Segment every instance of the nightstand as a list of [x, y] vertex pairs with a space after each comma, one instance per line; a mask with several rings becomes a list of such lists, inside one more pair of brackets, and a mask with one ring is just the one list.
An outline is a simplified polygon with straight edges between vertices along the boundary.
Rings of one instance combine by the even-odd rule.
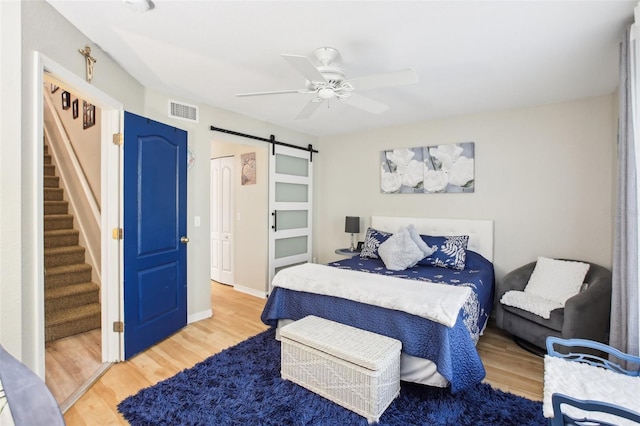
[[353, 257], [358, 255], [362, 252], [358, 250], [351, 251], [349, 248], [340, 248], [335, 250], [335, 253], [341, 255], [349, 257]]

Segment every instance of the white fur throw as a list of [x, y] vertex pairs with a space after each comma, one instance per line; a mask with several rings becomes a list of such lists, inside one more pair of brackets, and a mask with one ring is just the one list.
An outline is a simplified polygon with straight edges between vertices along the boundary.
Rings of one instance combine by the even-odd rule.
[[519, 308], [537, 315], [545, 319], [549, 319], [551, 311], [555, 309], [562, 308], [564, 305], [557, 302], [545, 299], [523, 291], [517, 291], [513, 290], [505, 293], [500, 300], [502, 304]]
[[399, 231], [395, 233], [379, 246], [378, 253], [385, 265], [387, 269], [395, 271], [401, 271], [414, 266], [425, 257], [425, 253], [418, 246], [411, 237], [407, 228], [402, 227]]
[[[557, 357], [546, 355], [544, 359], [544, 380], [543, 413], [545, 417], [552, 418], [554, 413], [551, 399], [552, 393], [559, 393], [583, 400], [593, 400], [612, 403], [640, 413], [640, 377], [634, 377], [619, 373], [600, 367], [594, 367], [582, 362], [570, 361]], [[565, 405], [563, 410], [570, 416], [578, 418], [586, 417], [619, 425], [637, 425], [637, 423], [604, 413], [586, 412]]]
[[459, 312], [471, 294], [471, 288], [464, 286], [455, 286], [400, 278], [350, 270], [345, 270], [330, 266], [310, 263], [306, 263], [281, 270], [273, 278], [272, 285], [293, 290], [338, 297], [371, 305], [402, 311], [435, 321], [448, 327], [453, 327], [457, 320]]

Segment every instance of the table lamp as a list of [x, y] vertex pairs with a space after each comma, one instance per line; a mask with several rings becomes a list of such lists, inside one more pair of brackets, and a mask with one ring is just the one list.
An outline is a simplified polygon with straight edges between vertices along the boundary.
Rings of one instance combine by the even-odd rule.
[[354, 234], [360, 233], [360, 218], [353, 216], [346, 216], [345, 227], [345, 232], [351, 233], [351, 243], [350, 250], [355, 252], [354, 238]]

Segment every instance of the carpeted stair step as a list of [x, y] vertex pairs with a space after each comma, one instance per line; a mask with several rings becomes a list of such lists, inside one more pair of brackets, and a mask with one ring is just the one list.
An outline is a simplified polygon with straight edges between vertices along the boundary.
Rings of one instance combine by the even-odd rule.
[[60, 230], [53, 230], [44, 232], [44, 249], [48, 248], [70, 246], [79, 245], [79, 231], [74, 229], [62, 229]]
[[60, 200], [62, 201], [44, 201], [44, 215], [68, 214], [68, 201]]
[[60, 247], [48, 248], [44, 250], [44, 258], [45, 268], [64, 266], [75, 264], [81, 264], [85, 262], [85, 251], [84, 247], [78, 246], [70, 246], [68, 247]]
[[55, 188], [59, 187], [59, 177], [57, 176], [44, 176], [43, 179], [44, 187], [47, 188]]
[[73, 215], [65, 214], [60, 215], [47, 215], [44, 219], [44, 231], [64, 229], [73, 229]]
[[45, 339], [46, 342], [81, 333], [100, 327], [101, 323], [101, 308], [99, 303], [94, 303], [60, 311], [46, 316]]
[[61, 188], [44, 188], [44, 201], [58, 201], [63, 200], [63, 194], [64, 190]]
[[55, 165], [49, 164], [44, 164], [44, 176], [55, 176]]
[[45, 297], [45, 313], [49, 315], [57, 311], [64, 310], [81, 306], [100, 302], [100, 289], [99, 285], [93, 282], [89, 282], [54, 288], [47, 290]]
[[100, 286], [92, 281], [92, 266], [85, 262], [85, 248], [79, 245], [79, 231], [74, 228], [74, 216], [69, 214], [69, 204], [64, 199], [64, 189], [60, 187], [60, 181], [48, 150], [48, 146], [45, 142], [44, 151], [44, 236], [45, 296], [45, 341], [48, 342], [95, 329], [101, 326]]
[[89, 264], [84, 263], [82, 264], [77, 264], [65, 266], [52, 267], [46, 268], [45, 275], [45, 290], [51, 288], [87, 282], [91, 282], [92, 268]]

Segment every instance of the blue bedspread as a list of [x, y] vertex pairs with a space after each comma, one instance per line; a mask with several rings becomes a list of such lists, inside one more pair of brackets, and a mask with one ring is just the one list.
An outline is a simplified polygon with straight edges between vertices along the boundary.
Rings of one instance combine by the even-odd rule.
[[472, 288], [472, 296], [459, 314], [456, 324], [451, 328], [411, 314], [338, 298], [274, 287], [261, 316], [262, 322], [275, 327], [279, 319], [297, 320], [309, 315], [314, 315], [398, 339], [402, 342], [402, 351], [409, 355], [427, 359], [435, 363], [440, 374], [450, 382], [452, 392], [456, 392], [481, 381], [486, 374], [475, 346], [477, 337], [484, 328], [492, 307], [494, 279], [493, 264], [476, 253], [468, 251], [465, 270], [459, 271], [435, 267], [418, 267], [399, 272], [388, 271], [380, 260], [355, 258], [332, 263], [331, 266], [426, 281], [468, 286]]

